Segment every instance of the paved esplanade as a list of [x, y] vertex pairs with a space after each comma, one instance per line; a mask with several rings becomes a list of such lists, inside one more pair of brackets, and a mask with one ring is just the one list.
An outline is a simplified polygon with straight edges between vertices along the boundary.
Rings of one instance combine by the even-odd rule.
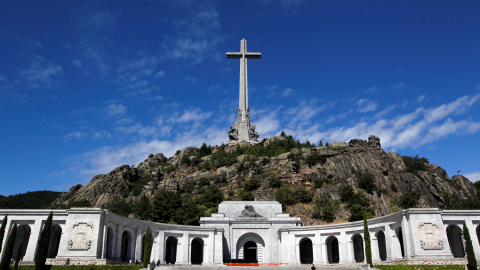
[[248, 103], [248, 86], [247, 63], [247, 59], [261, 59], [261, 53], [257, 53], [247, 52], [247, 41], [244, 39], [241, 40], [241, 48], [240, 52], [227, 52], [225, 57], [240, 59], [240, 70], [239, 93], [239, 103], [237, 124], [230, 126], [229, 137], [229, 143], [243, 142], [258, 142], [259, 134], [255, 130], [255, 125], [251, 124]]

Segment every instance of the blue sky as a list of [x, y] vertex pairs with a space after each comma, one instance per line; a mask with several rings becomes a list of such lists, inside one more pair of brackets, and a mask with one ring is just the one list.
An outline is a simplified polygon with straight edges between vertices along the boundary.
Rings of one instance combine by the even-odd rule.
[[217, 1], [33, 1], [2, 1], [0, 11], [0, 142], [1, 194], [5, 195], [45, 189], [63, 191], [78, 183], [85, 184], [96, 174], [107, 173], [121, 164], [138, 164], [151, 153], [163, 152], [168, 157], [187, 146], [218, 145], [227, 141], [229, 125], [235, 124], [238, 104], [239, 60], [225, 58], [225, 53], [239, 51], [240, 39], [247, 39], [249, 52], [262, 52], [262, 59], [249, 61], [249, 102], [252, 120], [262, 138], [278, 135], [282, 130], [303, 141], [320, 142], [348, 141], [355, 138], [366, 139], [371, 133], [379, 136], [384, 149], [406, 155], [420, 155], [445, 168], [451, 177], [459, 170], [473, 181], [480, 179], [480, 15], [480, 1], [303, 1], [299, 0]]

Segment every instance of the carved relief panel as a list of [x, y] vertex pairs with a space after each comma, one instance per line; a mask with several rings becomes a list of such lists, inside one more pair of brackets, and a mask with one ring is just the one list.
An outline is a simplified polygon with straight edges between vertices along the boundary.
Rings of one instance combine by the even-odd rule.
[[442, 250], [444, 247], [442, 239], [441, 241], [442, 235], [442, 231], [439, 225], [438, 224], [430, 223], [423, 223], [423, 222], [419, 224], [418, 231], [418, 237], [420, 241], [421, 247], [425, 250]]
[[69, 250], [88, 250], [90, 249], [94, 231], [93, 222], [78, 222], [74, 224], [69, 236], [68, 247]]

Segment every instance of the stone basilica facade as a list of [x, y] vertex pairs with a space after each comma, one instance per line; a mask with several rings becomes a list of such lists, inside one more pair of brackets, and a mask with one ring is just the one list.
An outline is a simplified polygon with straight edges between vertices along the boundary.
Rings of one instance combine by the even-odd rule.
[[[122, 263], [143, 259], [143, 241], [146, 230], [149, 226], [153, 233], [152, 260], [159, 260], [164, 264], [191, 265], [189, 264], [222, 265], [232, 263], [257, 263], [261, 265], [293, 265], [314, 263], [318, 265], [339, 264], [348, 265], [365, 263], [365, 247], [362, 221], [346, 223], [314, 226], [304, 226], [299, 218], [283, 213], [281, 205], [273, 201], [227, 201], [220, 204], [218, 212], [200, 219], [200, 226], [186, 226], [149, 222], [123, 217], [102, 209], [76, 208], [65, 210], [53, 210], [53, 225], [47, 264], [99, 264]], [[466, 263], [464, 248], [463, 220], [469, 228], [475, 253], [480, 259], [480, 211], [445, 210], [431, 209], [408, 209], [386, 216], [368, 220], [372, 246], [372, 255], [374, 264], [459, 264]], [[15, 222], [19, 225], [14, 250], [15, 255], [20, 241], [24, 243], [21, 253], [24, 261], [32, 261], [40, 231], [47, 218], [50, 210], [0, 210], [0, 218], [9, 215], [4, 240], [3, 247]]]

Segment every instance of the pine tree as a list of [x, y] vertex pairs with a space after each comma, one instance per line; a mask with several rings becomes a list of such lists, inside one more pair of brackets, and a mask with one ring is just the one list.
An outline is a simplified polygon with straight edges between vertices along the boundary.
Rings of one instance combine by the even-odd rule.
[[372, 263], [372, 257], [371, 244], [370, 235], [368, 227], [366, 215], [364, 215], [364, 238], [365, 242], [366, 256], [367, 264], [371, 266], [373, 266]]
[[47, 258], [50, 239], [52, 227], [52, 223], [53, 213], [51, 211], [46, 221], [44, 226], [38, 239], [37, 244], [34, 261], [35, 261], [35, 269], [38, 270], [42, 270], [46, 268], [45, 263]]
[[463, 223], [464, 232], [465, 246], [465, 250], [467, 257], [468, 262], [467, 266], [468, 270], [477, 270], [477, 262], [475, 256], [469, 231], [465, 221]]
[[149, 263], [150, 259], [152, 244], [152, 233], [149, 227], [148, 228], [146, 232], [144, 243], [144, 250], [143, 263], [143, 267], [146, 268], [147, 268], [147, 264]]
[[2, 246], [4, 237], [5, 229], [7, 221], [7, 216], [6, 214], [3, 220], [2, 224], [0, 228], [0, 253], [2, 250]]
[[17, 231], [17, 224], [15, 223], [11, 231], [7, 240], [0, 264], [0, 270], [9, 270], [10, 266], [11, 259], [13, 254], [13, 249]]
[[17, 270], [18, 268], [18, 264], [21, 256], [21, 252], [23, 248], [23, 241], [21, 241], [19, 247], [18, 247], [16, 256], [15, 260], [14, 269], [12, 270]]

